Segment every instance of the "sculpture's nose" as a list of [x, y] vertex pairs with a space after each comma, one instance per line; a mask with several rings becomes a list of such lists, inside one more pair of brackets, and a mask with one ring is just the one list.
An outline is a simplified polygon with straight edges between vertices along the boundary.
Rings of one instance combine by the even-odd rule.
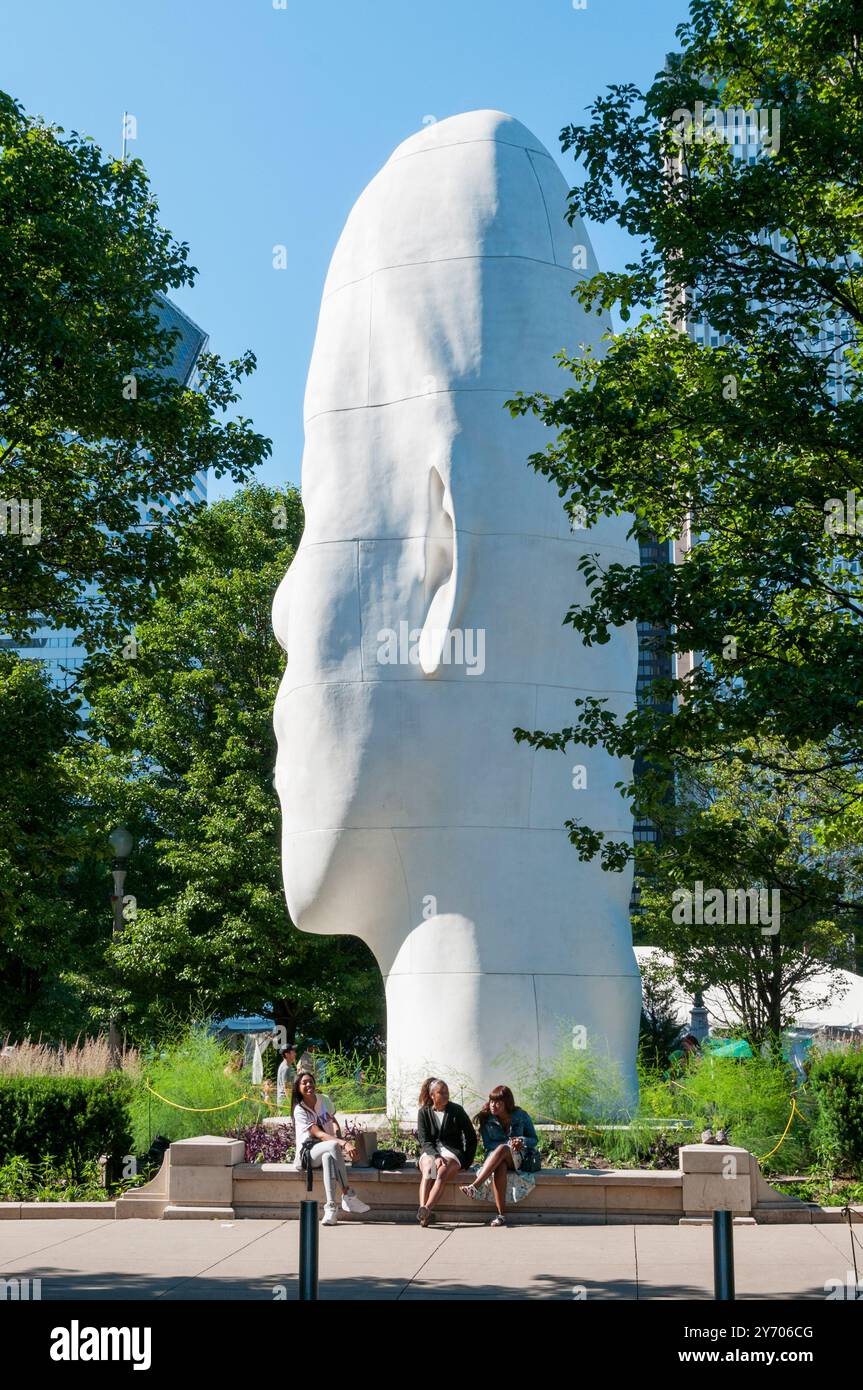
[[289, 656], [289, 615], [293, 568], [292, 564], [278, 588], [274, 597], [272, 608], [272, 623], [275, 636], [282, 650]]

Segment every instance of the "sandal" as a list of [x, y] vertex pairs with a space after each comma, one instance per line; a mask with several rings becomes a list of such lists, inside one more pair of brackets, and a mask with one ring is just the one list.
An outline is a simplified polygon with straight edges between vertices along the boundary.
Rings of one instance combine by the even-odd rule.
[[497, 1215], [490, 1223], [490, 1227], [503, 1227], [507, 1225], [506, 1218], [501, 1215]]
[[431, 1214], [426, 1206], [419, 1206], [417, 1214], [417, 1218], [420, 1225], [425, 1228], [429, 1223]]
[[476, 1185], [472, 1183], [467, 1185], [462, 1185], [459, 1190], [466, 1196], [475, 1200], [481, 1200], [481, 1195]]

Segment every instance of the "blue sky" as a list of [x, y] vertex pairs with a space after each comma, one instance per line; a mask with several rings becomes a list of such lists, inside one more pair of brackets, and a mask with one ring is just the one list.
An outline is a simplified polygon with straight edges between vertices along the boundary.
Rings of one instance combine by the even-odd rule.
[[[586, 9], [574, 9], [573, 0], [284, 0], [197, 0], [7, 0], [0, 12], [0, 84], [33, 112], [92, 137], [109, 152], [119, 153], [123, 110], [135, 115], [138, 137], [128, 148], [146, 164], [167, 227], [191, 247], [191, 261], [200, 271], [195, 287], [176, 295], [177, 301], [210, 335], [211, 348], [228, 358], [250, 347], [258, 357], [258, 372], [244, 387], [243, 410], [273, 442], [273, 455], [258, 474], [267, 483], [299, 482], [302, 447], [302, 400], [322, 287], [330, 256], [352, 204], [395, 146], [433, 116], [439, 119], [470, 109], [497, 108], [516, 116], [546, 144], [572, 182], [574, 164], [559, 153], [560, 127], [583, 118], [585, 107], [612, 82], [648, 84], [674, 44], [674, 29], [686, 16], [686, 0], [586, 0]], [[631, 248], [616, 228], [590, 228], [601, 267], [622, 267]], [[287, 268], [273, 269], [273, 245], [287, 247]], [[211, 498], [232, 490], [225, 479], [211, 486]]]

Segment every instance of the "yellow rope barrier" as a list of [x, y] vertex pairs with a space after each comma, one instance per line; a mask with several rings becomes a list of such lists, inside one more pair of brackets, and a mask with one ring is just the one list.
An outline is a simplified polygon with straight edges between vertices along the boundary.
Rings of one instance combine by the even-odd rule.
[[[284, 1113], [284, 1109], [278, 1103], [274, 1103], [261, 1096], [245, 1094], [237, 1100], [215, 1107], [190, 1107], [172, 1101], [159, 1093], [145, 1079], [144, 1084], [149, 1092], [168, 1105], [179, 1110], [195, 1113], [215, 1113], [242, 1104], [247, 1101], [257, 1104], [262, 1104], [273, 1110]], [[385, 1108], [377, 1108], [363, 1111], [362, 1113], [373, 1114], [386, 1114]], [[290, 1111], [285, 1117], [290, 1119]]]
[[147, 1090], [163, 1102], [175, 1109], [197, 1113], [212, 1113], [230, 1108], [256, 1098], [244, 1095], [237, 1100], [215, 1107], [188, 1107], [172, 1101], [159, 1093], [145, 1080], [144, 1084]]
[[761, 1163], [765, 1161], [778, 1151], [785, 1139], [791, 1126], [795, 1112], [803, 1122], [807, 1122], [797, 1106], [796, 1099], [792, 1096], [791, 1103], [791, 1110], [787, 1124], [779, 1141], [768, 1154], [758, 1158], [757, 1162]]

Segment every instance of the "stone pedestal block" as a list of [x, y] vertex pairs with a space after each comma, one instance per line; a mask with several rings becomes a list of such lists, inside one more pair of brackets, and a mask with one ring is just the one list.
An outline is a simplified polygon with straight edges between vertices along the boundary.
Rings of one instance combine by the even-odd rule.
[[228, 1168], [244, 1161], [244, 1141], [215, 1136], [201, 1136], [193, 1138], [175, 1141], [170, 1146], [171, 1168], [187, 1167]]
[[704, 1212], [727, 1210], [748, 1215], [752, 1212], [753, 1198], [750, 1166], [751, 1156], [747, 1150], [730, 1146], [698, 1144], [680, 1147], [680, 1165], [682, 1177], [682, 1203], [684, 1214], [694, 1216]]

